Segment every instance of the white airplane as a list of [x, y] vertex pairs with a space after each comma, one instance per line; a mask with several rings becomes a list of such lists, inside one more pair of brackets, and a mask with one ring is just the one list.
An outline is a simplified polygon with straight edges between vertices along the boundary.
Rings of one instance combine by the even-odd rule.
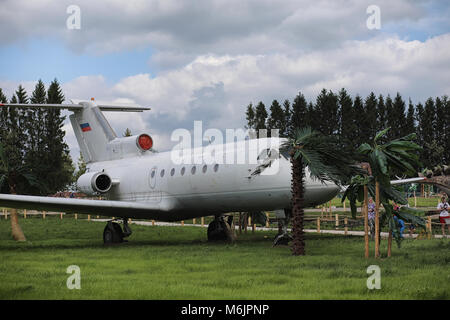
[[[9, 107], [42, 108], [54, 108], [67, 109], [73, 112], [69, 117], [82, 154], [87, 163], [87, 172], [78, 179], [77, 186], [80, 191], [88, 195], [100, 195], [109, 200], [94, 200], [0, 194], [0, 206], [6, 207], [71, 213], [92, 214], [121, 218], [123, 222], [123, 231], [118, 223], [109, 220], [104, 230], [103, 237], [105, 243], [120, 242], [132, 233], [127, 223], [128, 218], [147, 219], [162, 221], [178, 221], [205, 216], [215, 215], [215, 220], [208, 225], [208, 240], [229, 238], [229, 227], [222, 217], [227, 212], [276, 210], [288, 216], [291, 203], [291, 164], [288, 159], [277, 156], [278, 166], [278, 173], [273, 175], [251, 175], [272, 149], [264, 149], [260, 152], [253, 152], [248, 140], [233, 143], [232, 147], [224, 145], [222, 150], [233, 150], [236, 154], [247, 151], [250, 157], [258, 158], [243, 164], [206, 163], [188, 164], [174, 164], [171, 157], [171, 152], [152, 152], [153, 141], [149, 134], [144, 134], [118, 138], [101, 111], [142, 112], [151, 108], [123, 106], [97, 105], [92, 101], [68, 104], [3, 104]], [[337, 195], [340, 190], [338, 186], [330, 182], [326, 184], [311, 179], [307, 173], [305, 184], [305, 206], [315, 206], [328, 201]], [[283, 139], [265, 138], [258, 140], [258, 145], [268, 145], [276, 149]], [[196, 157], [204, 158], [204, 148], [190, 149]]]

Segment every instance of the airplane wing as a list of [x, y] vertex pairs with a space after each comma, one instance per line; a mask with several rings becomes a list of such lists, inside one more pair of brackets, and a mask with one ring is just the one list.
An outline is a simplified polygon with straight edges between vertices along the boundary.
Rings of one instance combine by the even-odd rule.
[[409, 183], [413, 183], [423, 181], [427, 179], [424, 177], [414, 177], [416, 178], [412, 178], [404, 179], [394, 180], [390, 181], [391, 183], [391, 185], [405, 184]]
[[114, 201], [108, 200], [94, 200], [67, 198], [32, 196], [0, 194], [0, 207], [46, 211], [97, 215], [116, 217], [135, 218], [141, 218], [167, 221], [169, 208], [164, 202], [157, 204], [153, 203], [137, 202]]
[[[390, 181], [391, 185], [397, 185], [420, 182], [422, 181], [426, 181], [428, 179], [425, 177], [414, 177], [416, 178], [400, 179], [396, 180], [392, 180]], [[348, 187], [348, 185], [344, 185], [346, 186], [342, 186], [340, 190], [340, 193], [344, 193]]]

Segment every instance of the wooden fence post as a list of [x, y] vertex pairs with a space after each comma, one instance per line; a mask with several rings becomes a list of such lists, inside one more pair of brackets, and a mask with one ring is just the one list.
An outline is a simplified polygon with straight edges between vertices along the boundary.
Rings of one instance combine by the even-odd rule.
[[344, 219], [344, 226], [345, 226], [344, 230], [344, 234], [347, 235], [348, 233], [348, 219], [346, 216]]
[[428, 239], [431, 239], [432, 233], [432, 227], [431, 216], [428, 216], [427, 218], [428, 222], [427, 220], [428, 234]]
[[266, 211], [266, 228], [269, 228], [270, 227], [269, 222], [269, 215]]
[[193, 225], [197, 224], [196, 223], [196, 219], [194, 217], [193, 219]]
[[242, 214], [243, 213], [239, 212], [239, 225], [238, 223], [239, 229], [239, 234], [243, 233], [242, 232], [242, 218], [241, 220], [242, 216]]
[[346, 203], [344, 200], [343, 204], [343, 208], [345, 212], [346, 210]]
[[60, 216], [61, 221], [63, 218], [63, 213], [61, 211]]
[[201, 217], [201, 225], [203, 228], [204, 224], [204, 217]]
[[[92, 220], [91, 219], [91, 215], [88, 215], [88, 221]], [[113, 219], [114, 219], [114, 218], [113, 217]]]
[[332, 212], [331, 199], [329, 202], [329, 208], [330, 218], [332, 218]]
[[317, 233], [320, 233], [320, 217], [318, 217], [317, 220]]
[[46, 217], [46, 212], [44, 211], [43, 210], [42, 215], [43, 219], [47, 218]]
[[25, 208], [23, 211], [24, 219], [28, 218], [27, 217], [27, 211]]
[[152, 220], [152, 226], [156, 225], [155, 224], [155, 220]]
[[322, 204], [321, 216], [323, 219], [324, 213], [324, 207]]
[[7, 210], [6, 209], [2, 209], [4, 217], [5, 217], [5, 220], [7, 220]]
[[181, 223], [182, 226], [184, 226], [184, 220], [182, 220]]
[[335, 214], [335, 222], [336, 220], [335, 225], [336, 225], [336, 229], [338, 229], [339, 225], [339, 215], [337, 214]]
[[75, 220], [77, 220], [77, 216], [79, 215], [75, 214]]

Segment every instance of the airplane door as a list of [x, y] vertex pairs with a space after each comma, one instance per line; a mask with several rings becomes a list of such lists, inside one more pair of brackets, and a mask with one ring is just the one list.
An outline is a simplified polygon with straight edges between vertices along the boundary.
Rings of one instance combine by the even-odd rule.
[[154, 189], [156, 184], [157, 174], [157, 167], [153, 167], [150, 172], [149, 179], [149, 184], [151, 189]]

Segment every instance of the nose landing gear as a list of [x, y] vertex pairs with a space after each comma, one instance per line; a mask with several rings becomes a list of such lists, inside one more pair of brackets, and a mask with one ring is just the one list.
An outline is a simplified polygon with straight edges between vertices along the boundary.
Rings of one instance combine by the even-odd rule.
[[208, 237], [208, 241], [227, 241], [231, 242], [234, 240], [234, 236], [230, 226], [232, 223], [232, 216], [229, 217], [227, 223], [224, 219], [224, 216], [216, 216], [214, 220], [208, 225], [207, 235]]
[[132, 233], [131, 229], [128, 224], [128, 220], [125, 218], [123, 218], [123, 231], [119, 224], [113, 220], [109, 221], [108, 222], [104, 229], [103, 236], [104, 244], [108, 244], [121, 243], [125, 241], [127, 241], [123, 239], [131, 235]]

